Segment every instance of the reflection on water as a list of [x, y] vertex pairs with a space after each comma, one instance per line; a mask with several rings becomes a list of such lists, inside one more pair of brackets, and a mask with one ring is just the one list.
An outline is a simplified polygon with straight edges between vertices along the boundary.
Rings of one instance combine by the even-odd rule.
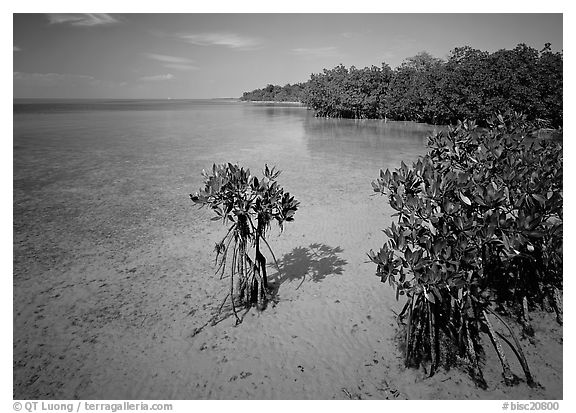
[[312, 111], [302, 107], [278, 103], [274, 104], [257, 104], [243, 103], [242, 108], [243, 116], [255, 124], [261, 124], [268, 129], [264, 132], [267, 143], [274, 142], [284, 149], [289, 146], [288, 153], [283, 153], [283, 158], [288, 158], [305, 153], [315, 162], [339, 162], [342, 168], [348, 166], [356, 168], [361, 165], [372, 169], [376, 166], [385, 168], [396, 166], [401, 160], [412, 161], [425, 152], [427, 137], [439, 128], [436, 126], [411, 122], [386, 122], [379, 120], [360, 120], [316, 118]]
[[274, 117], [280, 117], [285, 116], [302, 118], [302, 112], [307, 110], [305, 108], [297, 107], [267, 106], [262, 108], [262, 109], [267, 116]]
[[242, 103], [242, 110], [245, 116], [250, 117], [282, 119], [290, 119], [300, 121], [313, 115], [312, 111], [301, 105], [277, 103], [262, 103], [258, 104], [246, 103]]
[[318, 157], [339, 160], [344, 163], [380, 163], [384, 168], [399, 159], [413, 160], [419, 155], [424, 153], [427, 137], [436, 130], [435, 126], [410, 122], [387, 122], [375, 120], [326, 119], [322, 118], [307, 117], [303, 123], [307, 148], [313, 157]]

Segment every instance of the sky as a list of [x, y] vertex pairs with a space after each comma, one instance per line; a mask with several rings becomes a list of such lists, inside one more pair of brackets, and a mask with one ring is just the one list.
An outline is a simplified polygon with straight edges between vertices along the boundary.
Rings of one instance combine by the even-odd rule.
[[13, 14], [13, 97], [18, 98], [182, 98], [205, 98], [238, 97], [244, 92], [272, 84], [284, 85], [308, 80], [311, 74], [339, 65], [362, 67], [386, 63], [394, 68], [407, 58], [423, 51], [444, 59], [453, 48], [465, 45], [490, 52], [524, 43], [539, 50], [548, 42], [556, 52], [563, 49], [563, 14], [231, 14]]

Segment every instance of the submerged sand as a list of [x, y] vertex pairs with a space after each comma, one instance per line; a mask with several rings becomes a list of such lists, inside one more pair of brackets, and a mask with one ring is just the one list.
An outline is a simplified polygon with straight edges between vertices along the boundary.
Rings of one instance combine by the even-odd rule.
[[[349, 399], [562, 399], [562, 329], [551, 314], [533, 314], [535, 339], [521, 339], [526, 356], [540, 388], [531, 389], [523, 382], [511, 388], [503, 384], [498, 359], [487, 340], [486, 391], [476, 387], [463, 370], [440, 371], [430, 379], [421, 371], [403, 368], [394, 313], [402, 309], [389, 286], [381, 283], [365, 252], [379, 248], [386, 238], [381, 230], [391, 223], [392, 212], [383, 197], [371, 196], [370, 182], [382, 167], [393, 167], [413, 159], [424, 150], [423, 131], [430, 127], [415, 124], [324, 120], [310, 118], [300, 109], [227, 105], [216, 111], [199, 106], [187, 111], [97, 111], [34, 116], [15, 120], [14, 157], [13, 391], [15, 399]], [[270, 266], [269, 275], [278, 288], [276, 300], [262, 313], [253, 309], [243, 314], [243, 323], [235, 327], [233, 316], [207, 326], [228, 291], [228, 281], [214, 276], [214, 244], [224, 236], [227, 228], [209, 220], [211, 214], [194, 206], [187, 195], [201, 185], [200, 171], [216, 162], [236, 161], [256, 172], [267, 163], [283, 170], [278, 182], [301, 202], [300, 208], [281, 236], [273, 229], [268, 240], [281, 264], [281, 272]], [[514, 374], [523, 377], [519, 363], [508, 353]]]
[[[562, 399], [562, 328], [553, 322], [552, 314], [532, 314], [536, 335], [532, 343], [522, 340], [527, 359], [541, 388], [531, 389], [523, 382], [511, 388], [503, 384], [496, 355], [487, 342], [487, 362], [484, 371], [490, 389], [479, 390], [462, 370], [455, 369], [427, 378], [423, 371], [404, 369], [395, 337], [397, 330], [393, 312], [401, 308], [388, 286], [380, 283], [365, 255], [367, 248], [376, 248], [384, 241], [380, 229], [388, 218], [382, 207], [384, 199], [364, 194], [330, 208], [320, 204], [303, 206], [281, 237], [274, 235], [269, 239], [280, 261], [282, 272], [269, 268], [271, 278], [279, 286], [277, 300], [261, 313], [253, 309], [244, 313], [242, 325], [235, 326], [233, 316], [196, 332], [211, 319], [225, 296], [229, 284], [213, 275], [213, 244], [226, 233], [222, 226], [208, 221], [210, 213], [182, 202], [181, 229], [159, 223], [138, 243], [139, 232], [115, 234], [117, 247], [70, 245], [65, 258], [48, 240], [44, 249], [31, 258], [24, 246], [34, 234], [15, 234], [15, 267], [21, 271], [14, 277], [14, 398], [101, 399], [422, 399]], [[201, 213], [207, 225], [185, 226], [186, 219]], [[55, 222], [51, 233], [36, 236], [59, 238], [59, 224]], [[513, 371], [521, 377], [523, 371], [510, 353]], [[96, 213], [107, 214], [107, 204], [96, 207]]]

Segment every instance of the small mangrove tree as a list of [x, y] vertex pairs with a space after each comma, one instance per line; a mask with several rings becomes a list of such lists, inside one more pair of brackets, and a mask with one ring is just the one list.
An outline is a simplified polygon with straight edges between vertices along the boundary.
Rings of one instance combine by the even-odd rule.
[[266, 268], [266, 258], [262, 252], [265, 245], [276, 262], [274, 254], [265, 238], [274, 220], [282, 231], [285, 222], [293, 221], [299, 203], [275, 181], [281, 172], [266, 165], [263, 171], [263, 177], [259, 179], [251, 174], [249, 170], [234, 164], [228, 163], [218, 165], [214, 164], [210, 174], [203, 169], [204, 188], [189, 197], [197, 205], [210, 207], [216, 215], [210, 219], [230, 225], [226, 234], [215, 246], [217, 271], [221, 279], [225, 276], [226, 267], [230, 268], [230, 291], [225, 300], [230, 298], [237, 325], [240, 321], [236, 309], [236, 300], [248, 308], [255, 304], [259, 310], [264, 309], [269, 298], [270, 292]]

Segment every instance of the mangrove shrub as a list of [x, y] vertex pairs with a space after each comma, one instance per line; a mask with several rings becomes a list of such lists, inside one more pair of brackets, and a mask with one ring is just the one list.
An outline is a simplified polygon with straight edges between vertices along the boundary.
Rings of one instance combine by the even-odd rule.
[[[394, 171], [380, 171], [380, 177], [372, 183], [374, 192], [386, 194], [398, 220], [385, 230], [388, 240], [378, 252], [370, 251], [369, 257], [377, 266], [377, 275], [396, 290], [396, 296], [408, 297], [399, 319], [405, 320], [405, 362], [407, 366], [429, 366], [430, 376], [442, 365], [449, 367], [455, 354], [469, 366], [471, 375], [479, 385], [486, 387], [481, 368], [484, 351], [481, 345], [480, 334], [486, 332], [499, 356], [506, 385], [518, 381], [512, 373], [503, 351], [500, 339], [512, 347], [524, 370], [528, 384], [535, 385], [518, 339], [505, 319], [515, 316], [523, 327], [524, 334], [533, 335], [528, 311], [536, 306], [555, 309], [558, 322], [562, 322], [560, 291], [562, 287], [562, 224], [563, 220], [562, 145], [559, 140], [542, 140], [531, 137], [539, 126], [527, 122], [525, 117], [517, 114], [490, 119], [488, 128], [482, 130], [468, 120], [430, 137], [428, 153], [410, 167], [403, 163]], [[506, 335], [496, 330], [494, 320], [505, 327]]]
[[289, 193], [279, 186], [276, 180], [281, 171], [265, 166], [262, 179], [250, 174], [250, 170], [231, 163], [218, 165], [214, 164], [210, 173], [203, 170], [204, 188], [189, 197], [194, 203], [211, 208], [216, 215], [210, 219], [230, 225], [226, 234], [215, 246], [217, 268], [216, 272], [222, 278], [228, 265], [230, 269], [230, 289], [229, 296], [237, 323], [241, 322], [236, 311], [235, 300], [237, 299], [247, 307], [255, 305], [260, 309], [264, 309], [270, 293], [266, 269], [266, 259], [262, 252], [264, 244], [273, 256], [274, 255], [266, 239], [266, 235], [273, 222], [277, 223], [282, 231], [284, 223], [292, 221], [299, 204]]

